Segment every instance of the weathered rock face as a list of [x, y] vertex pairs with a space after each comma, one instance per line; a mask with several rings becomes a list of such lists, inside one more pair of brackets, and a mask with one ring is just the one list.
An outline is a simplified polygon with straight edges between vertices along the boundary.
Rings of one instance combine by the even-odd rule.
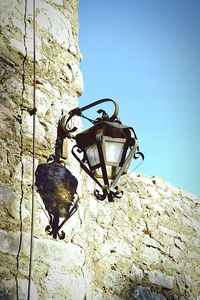
[[[78, 210], [63, 227], [66, 234], [65, 240], [54, 239], [45, 233], [45, 228], [49, 221], [43, 202], [38, 193], [36, 193], [33, 259], [31, 289], [31, 299], [71, 299], [75, 300], [86, 299], [154, 299], [180, 299], [191, 300], [200, 299], [200, 201], [194, 196], [176, 188], [156, 177], [151, 178], [135, 173], [122, 177], [119, 187], [124, 190], [124, 196], [113, 203], [97, 201], [93, 195], [93, 183], [87, 179], [70, 154], [65, 165], [78, 178]], [[0, 21], [1, 28], [0, 35], [1, 47], [0, 58], [1, 116], [0, 159], [1, 163], [0, 204], [0, 299], [27, 299], [29, 271], [32, 177], [32, 117], [27, 110], [32, 109], [33, 89], [32, 83], [33, 73], [32, 14], [31, 1], [24, 2], [20, 1], [1, 1], [0, 5], [3, 15]], [[47, 157], [54, 152], [57, 123], [63, 109], [67, 111], [79, 105], [77, 99], [83, 89], [82, 75], [79, 69], [80, 53], [78, 46], [78, 4], [76, 0], [64, 0], [44, 1], [38, 0], [36, 12], [36, 69], [37, 73], [36, 92], [37, 107], [36, 122], [36, 164], [45, 162]], [[76, 126], [81, 129], [81, 122], [76, 118]]]
[[[113, 203], [98, 203], [91, 194], [86, 200], [80, 200], [84, 208], [84, 216], [82, 220], [81, 230], [74, 236], [73, 242], [80, 245], [85, 251], [86, 257], [86, 262], [83, 268], [84, 272], [90, 266], [90, 273], [91, 281], [88, 285], [91, 293], [89, 298], [94, 299], [122, 299], [198, 299], [199, 293], [199, 270], [198, 263], [200, 256], [199, 246], [200, 240], [199, 215], [200, 203], [198, 199], [191, 195], [176, 188], [156, 177], [150, 178], [141, 175], [133, 174], [122, 179], [120, 185], [125, 192], [123, 198]], [[92, 294], [91, 287], [98, 290], [99, 296]]]

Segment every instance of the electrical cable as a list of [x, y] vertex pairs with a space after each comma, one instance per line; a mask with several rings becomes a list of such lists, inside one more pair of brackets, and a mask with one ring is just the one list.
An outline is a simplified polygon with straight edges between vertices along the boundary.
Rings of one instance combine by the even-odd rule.
[[32, 161], [32, 202], [31, 223], [31, 229], [30, 248], [30, 252], [29, 269], [28, 290], [28, 294], [27, 299], [30, 300], [31, 282], [32, 268], [33, 252], [33, 248], [34, 228], [34, 222], [35, 202], [35, 128], [36, 128], [35, 124], [36, 114], [35, 116], [36, 110], [36, 42], [35, 21], [35, 0], [33, 0], [33, 112], [34, 112], [32, 116], [33, 118], [33, 131], [32, 150], [33, 154], [32, 155], [33, 160]]

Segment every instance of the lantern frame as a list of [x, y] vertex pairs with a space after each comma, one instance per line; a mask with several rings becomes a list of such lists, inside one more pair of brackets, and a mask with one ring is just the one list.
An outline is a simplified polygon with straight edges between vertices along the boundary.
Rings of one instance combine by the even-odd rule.
[[[123, 191], [118, 191], [117, 182], [122, 175], [127, 173], [132, 158], [136, 159], [140, 157], [144, 159], [143, 153], [139, 151], [139, 146], [137, 137], [133, 128], [123, 125], [117, 116], [118, 116], [118, 104], [111, 99], [101, 99], [90, 104], [82, 108], [76, 108], [70, 111], [68, 119], [64, 114], [60, 119], [60, 125], [63, 137], [65, 132], [65, 137], [75, 139], [76, 145], [73, 146], [72, 151], [73, 156], [78, 160], [82, 169], [91, 177], [101, 190], [96, 189], [94, 193], [97, 199], [102, 200], [108, 198], [109, 202], [114, 201], [114, 198], [119, 198], [123, 195]], [[86, 117], [82, 113], [83, 111], [100, 104], [104, 102], [113, 102], [115, 109], [113, 114], [110, 118], [104, 110], [98, 110], [97, 113], [102, 113], [102, 117], [95, 120], [92, 120]], [[74, 136], [70, 133], [76, 132], [77, 128], [76, 127], [70, 128], [66, 126], [74, 115], [84, 117], [94, 124], [92, 127]], [[120, 157], [118, 157], [118, 161], [112, 161], [108, 160], [107, 155], [106, 143], [115, 143], [115, 146], [121, 144], [121, 150]], [[91, 163], [87, 149], [94, 145], [95, 145], [95, 149], [94, 153], [98, 159], [95, 165]], [[108, 172], [111, 168], [111, 177]], [[79, 157], [82, 152], [82, 158]], [[98, 175], [97, 171], [101, 171]]]

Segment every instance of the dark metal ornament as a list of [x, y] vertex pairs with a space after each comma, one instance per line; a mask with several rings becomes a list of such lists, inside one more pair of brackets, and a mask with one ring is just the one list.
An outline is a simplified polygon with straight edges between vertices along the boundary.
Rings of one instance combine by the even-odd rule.
[[[49, 224], [46, 228], [46, 232], [54, 238], [57, 238], [57, 235], [60, 239], [64, 239], [65, 235], [64, 231], [59, 232], [61, 228], [68, 219], [76, 212], [77, 208], [77, 203], [74, 202], [74, 196], [76, 193], [78, 182], [75, 176], [73, 176], [69, 170], [59, 161], [53, 160], [53, 161], [45, 163], [38, 165], [35, 173], [36, 177], [36, 186], [39, 193], [44, 203], [50, 218]], [[59, 223], [59, 218], [64, 218], [60, 225]]]
[[[144, 161], [144, 156], [142, 152], [139, 151], [139, 146], [136, 134], [132, 127], [124, 126], [118, 117], [119, 108], [117, 103], [111, 99], [101, 99], [81, 108], [78, 107], [72, 110], [66, 115], [62, 115], [60, 119], [60, 130], [62, 133], [63, 138], [73, 139], [77, 142], [72, 149], [72, 153], [79, 163], [81, 167], [94, 181], [99, 187], [93, 192], [98, 200], [104, 200], [107, 198], [109, 202], [114, 201], [114, 198], [120, 198], [123, 194], [123, 192], [118, 190], [117, 184], [121, 176], [127, 173], [131, 160], [140, 158]], [[112, 102], [114, 105], [114, 112], [110, 118], [105, 110], [100, 109], [97, 111], [101, 116], [94, 120], [91, 119], [85, 116], [82, 112], [105, 102]], [[68, 126], [74, 116], [80, 116], [86, 119], [94, 125], [92, 127], [80, 133], [73, 135], [77, 128]], [[108, 148], [105, 146], [109, 147], [113, 145], [112, 153], [108, 155], [109, 159], [107, 158]], [[116, 152], [116, 157], [110, 157], [115, 154]]]

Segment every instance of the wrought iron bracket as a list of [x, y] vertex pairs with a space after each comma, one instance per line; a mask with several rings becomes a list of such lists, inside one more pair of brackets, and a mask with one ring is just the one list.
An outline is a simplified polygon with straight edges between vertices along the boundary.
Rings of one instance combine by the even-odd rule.
[[[61, 116], [59, 123], [62, 129], [65, 133], [67, 138], [73, 138], [75, 137], [71, 134], [74, 133], [77, 129], [77, 127], [73, 127], [73, 123], [70, 123], [73, 116], [80, 116], [87, 119], [92, 123], [94, 124], [96, 121], [97, 120], [92, 120], [86, 117], [82, 114], [82, 112], [100, 104], [107, 102], [112, 102], [114, 105], [114, 112], [112, 116], [105, 120], [110, 122], [117, 121], [120, 123], [120, 122], [118, 118], [119, 109], [118, 105], [114, 100], [107, 98], [104, 99], [98, 100], [92, 103], [81, 108], [77, 107], [78, 108], [73, 109], [68, 113]], [[103, 113], [102, 118], [98, 118], [98, 121], [103, 120], [104, 120], [104, 111], [100, 109], [100, 110], [96, 111], [99, 113]]]

